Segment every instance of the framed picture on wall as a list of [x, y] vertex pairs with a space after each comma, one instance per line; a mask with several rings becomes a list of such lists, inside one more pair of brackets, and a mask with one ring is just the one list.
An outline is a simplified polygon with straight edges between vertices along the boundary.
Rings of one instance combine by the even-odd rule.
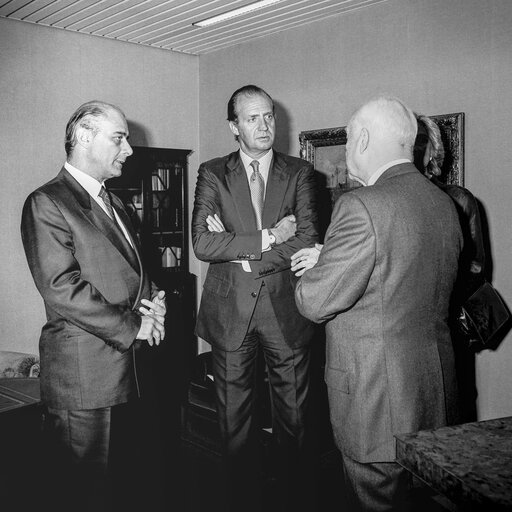
[[343, 192], [361, 186], [358, 182], [349, 178], [346, 162], [346, 146], [347, 138], [346, 127], [333, 128], [305, 131], [299, 133], [300, 151], [300, 156], [313, 164], [314, 168], [320, 175], [318, 179], [321, 185], [325, 187], [333, 204]]
[[438, 179], [444, 183], [464, 186], [464, 112], [428, 116], [439, 126], [445, 152], [441, 175]]
[[[345, 192], [362, 185], [349, 177], [346, 162], [346, 145], [347, 139], [346, 126], [341, 127], [304, 131], [299, 134], [300, 152], [301, 158], [311, 162], [317, 172], [317, 176], [320, 186], [320, 221], [325, 230], [329, 222], [333, 203]], [[439, 126], [445, 152], [440, 181], [450, 184], [464, 185], [464, 112], [429, 116]]]

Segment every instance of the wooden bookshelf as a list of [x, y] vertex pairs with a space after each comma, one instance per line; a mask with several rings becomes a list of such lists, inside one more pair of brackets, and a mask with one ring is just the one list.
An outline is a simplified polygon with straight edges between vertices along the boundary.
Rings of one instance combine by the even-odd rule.
[[193, 333], [195, 320], [195, 277], [189, 271], [189, 234], [190, 230], [188, 218], [188, 156], [191, 150], [132, 146], [133, 153], [124, 164], [122, 176], [108, 181], [107, 185], [110, 191], [122, 200], [136, 229], [142, 249], [143, 262], [153, 281], [161, 289], [165, 290], [167, 299], [166, 340], [158, 347], [152, 350], [153, 372], [158, 375], [157, 384], [169, 399], [169, 390], [181, 402], [186, 399], [189, 370], [197, 351], [197, 341]]

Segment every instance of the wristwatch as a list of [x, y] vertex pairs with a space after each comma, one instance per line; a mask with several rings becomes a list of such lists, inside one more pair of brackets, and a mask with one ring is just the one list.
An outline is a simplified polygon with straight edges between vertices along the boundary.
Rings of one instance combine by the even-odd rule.
[[274, 247], [276, 244], [276, 238], [275, 236], [269, 228], [268, 232], [270, 244], [270, 247]]

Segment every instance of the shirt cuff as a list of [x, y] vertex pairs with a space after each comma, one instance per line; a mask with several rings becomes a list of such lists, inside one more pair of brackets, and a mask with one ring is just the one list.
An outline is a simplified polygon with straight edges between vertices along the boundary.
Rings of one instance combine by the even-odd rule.
[[242, 265], [242, 269], [246, 272], [252, 272], [250, 265], [250, 262], [246, 260], [232, 260], [229, 262], [240, 264]]
[[262, 232], [262, 243], [261, 248], [262, 246], [262, 252], [265, 252], [271, 250], [271, 243], [270, 239], [269, 230], [268, 229], [264, 229], [260, 232]]

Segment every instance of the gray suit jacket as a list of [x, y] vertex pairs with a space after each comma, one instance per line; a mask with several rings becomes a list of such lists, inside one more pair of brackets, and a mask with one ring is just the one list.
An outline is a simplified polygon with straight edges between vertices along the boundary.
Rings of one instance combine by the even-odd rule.
[[394, 434], [439, 427], [451, 422], [455, 413], [455, 378], [452, 346], [447, 322], [450, 298], [456, 275], [462, 240], [457, 214], [450, 198], [429, 181], [411, 164], [401, 164], [388, 169], [373, 186], [359, 188], [343, 195], [336, 204], [318, 263], [303, 275], [296, 288], [296, 299], [300, 312], [316, 322], [326, 322], [327, 345], [325, 379], [328, 387], [331, 419], [336, 442], [340, 450], [359, 462], [393, 461], [395, 457]]
[[150, 298], [151, 284], [141, 265], [136, 235], [120, 200], [114, 196], [114, 207], [128, 230], [137, 250], [132, 250], [123, 235], [101, 208], [66, 170], [62, 169], [58, 176], [29, 195], [23, 209], [21, 228], [23, 242], [28, 263], [36, 285], [44, 300], [47, 319], [40, 336], [41, 382], [42, 400], [51, 407], [62, 409], [91, 409], [116, 405], [138, 395], [134, 352], [140, 344], [135, 339], [141, 324], [140, 315], [137, 311], [141, 298]]

